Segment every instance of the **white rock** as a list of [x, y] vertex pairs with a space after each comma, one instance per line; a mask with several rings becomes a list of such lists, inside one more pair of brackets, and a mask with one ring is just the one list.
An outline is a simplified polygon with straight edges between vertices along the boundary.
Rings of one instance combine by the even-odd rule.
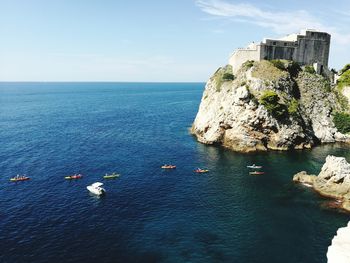
[[350, 261], [350, 221], [347, 226], [342, 228], [338, 229], [337, 233], [332, 240], [332, 244], [328, 248], [327, 256], [328, 262], [329, 263], [349, 263]]
[[[304, 74], [299, 74], [297, 81], [285, 76], [278, 81], [269, 81], [253, 77], [252, 73], [253, 67], [245, 71], [244, 69], [238, 72], [234, 81], [223, 81], [218, 88], [216, 81], [221, 71], [216, 72], [208, 82], [196, 117], [192, 127], [192, 133], [197, 136], [198, 140], [205, 143], [220, 143], [234, 150], [243, 151], [265, 150], [267, 149], [280, 150], [308, 148], [315, 144], [315, 138], [322, 142], [350, 141], [336, 130], [330, 112], [337, 105], [335, 95], [323, 89], [324, 79], [320, 76]], [[294, 95], [294, 86], [299, 86], [300, 97], [299, 104], [299, 117], [287, 116], [284, 120], [278, 119], [271, 115], [264, 106], [259, 103], [259, 96], [268, 89], [275, 91], [279, 95], [281, 103], [285, 103], [287, 108], [289, 102]]]
[[[313, 184], [314, 189], [322, 195], [335, 198], [341, 202], [342, 208], [346, 210], [350, 210], [350, 165], [344, 157], [336, 157], [330, 155], [326, 157], [326, 161], [323, 166], [318, 176], [312, 176]], [[311, 177], [305, 173], [300, 173], [296, 174], [293, 178], [294, 181], [301, 182], [309, 180]]]

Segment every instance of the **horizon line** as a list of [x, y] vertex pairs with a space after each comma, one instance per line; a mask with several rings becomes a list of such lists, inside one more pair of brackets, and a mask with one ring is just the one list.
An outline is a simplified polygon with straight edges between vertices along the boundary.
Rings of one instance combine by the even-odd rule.
[[206, 83], [206, 81], [0, 81], [0, 83]]

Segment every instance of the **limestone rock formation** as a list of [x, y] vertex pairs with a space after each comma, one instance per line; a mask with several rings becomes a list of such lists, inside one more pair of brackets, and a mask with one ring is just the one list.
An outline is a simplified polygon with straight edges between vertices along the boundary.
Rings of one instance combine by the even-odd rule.
[[338, 229], [337, 233], [332, 240], [331, 246], [328, 247], [327, 257], [328, 261], [328, 263], [349, 263], [350, 261], [350, 221], [347, 226], [342, 228]]
[[208, 144], [220, 144], [236, 151], [247, 152], [259, 150], [281, 150], [309, 148], [318, 143], [323, 142], [348, 141], [348, 137], [338, 132], [334, 125], [332, 118], [332, 112], [340, 108], [336, 94], [332, 92], [330, 84], [324, 77], [301, 70], [295, 63], [286, 61], [278, 64], [268, 61], [261, 61], [257, 62], [247, 61], [234, 77], [231, 68], [227, 66], [217, 70], [207, 83], [196, 118], [192, 126], [191, 132], [195, 135], [200, 142]]
[[309, 175], [305, 172], [298, 173], [293, 177], [293, 181], [297, 182], [304, 183], [311, 185], [314, 189], [322, 195], [328, 197], [335, 198], [341, 202], [341, 207], [346, 210], [350, 211], [350, 165], [344, 157], [337, 157], [329, 155], [318, 176], [314, 175]]
[[314, 182], [316, 178], [316, 176], [314, 175], [309, 175], [304, 171], [302, 171], [294, 175], [293, 180], [293, 181], [301, 183], [309, 186], [313, 186]]

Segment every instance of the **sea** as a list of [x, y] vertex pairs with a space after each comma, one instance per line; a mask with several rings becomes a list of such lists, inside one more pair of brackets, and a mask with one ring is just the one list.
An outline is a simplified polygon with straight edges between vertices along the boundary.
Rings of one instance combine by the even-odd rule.
[[[307, 150], [280, 152], [236, 153], [222, 147], [201, 144], [190, 134], [189, 130], [198, 110], [205, 83], [4, 83], [0, 85], [0, 263], [81, 262], [172, 262], [325, 263], [327, 250], [338, 228], [345, 226], [350, 219], [350, 215], [332, 207], [332, 200], [321, 197], [311, 189], [291, 182], [293, 175], [302, 170], [316, 174], [320, 171], [327, 155], [343, 156], [350, 160], [349, 145], [330, 144]], [[86, 187], [95, 182], [102, 182], [106, 192], [104, 197], [90, 195]], [[246, 166], [254, 163], [263, 166], [264, 175], [252, 176]], [[17, 174], [26, 174], [31, 180], [15, 183], [8, 180]], [[83, 173], [83, 179], [65, 181], [64, 177], [75, 173]], [[113, 172], [120, 173], [120, 178], [113, 180], [102, 179], [103, 175]], [[178, 167], [173, 170], [160, 169], [163, 164], [173, 164]], [[209, 173], [199, 174], [193, 172], [197, 167], [208, 169]]]

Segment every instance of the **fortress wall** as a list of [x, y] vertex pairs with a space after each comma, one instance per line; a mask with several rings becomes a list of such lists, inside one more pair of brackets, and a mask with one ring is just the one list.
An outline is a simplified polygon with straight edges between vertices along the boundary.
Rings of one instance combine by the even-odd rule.
[[259, 61], [260, 59], [260, 45], [258, 45], [257, 44], [256, 49], [240, 49], [235, 51], [235, 53], [233, 53], [229, 60], [229, 64], [232, 66], [234, 75], [238, 70], [239, 70], [243, 63], [244, 63], [249, 60]]
[[295, 51], [296, 48], [293, 46], [282, 46], [278, 45], [274, 46], [270, 45], [262, 45], [261, 49], [261, 53], [260, 60], [265, 59], [265, 60], [284, 59], [289, 60], [293, 60]]
[[304, 64], [305, 58], [306, 60], [305, 56], [307, 56], [305, 46], [305, 38], [300, 36], [298, 36], [298, 47], [294, 56], [294, 61], [295, 61], [301, 64]]
[[255, 61], [281, 59], [292, 60], [303, 65], [312, 65], [315, 63], [321, 64], [324, 68], [328, 68], [328, 62], [331, 36], [328, 33], [315, 31], [311, 30], [311, 31], [306, 30], [299, 34], [293, 34], [281, 39], [266, 39], [260, 44], [251, 43], [248, 48], [236, 50], [230, 58], [229, 63], [233, 69], [233, 73], [236, 73], [244, 62], [251, 60]]
[[330, 35], [326, 33], [311, 32], [307, 32], [307, 36], [298, 36], [298, 48], [294, 58], [295, 61], [304, 64], [311, 65], [316, 62], [320, 63], [326, 67], [328, 66], [328, 62], [330, 45]]

